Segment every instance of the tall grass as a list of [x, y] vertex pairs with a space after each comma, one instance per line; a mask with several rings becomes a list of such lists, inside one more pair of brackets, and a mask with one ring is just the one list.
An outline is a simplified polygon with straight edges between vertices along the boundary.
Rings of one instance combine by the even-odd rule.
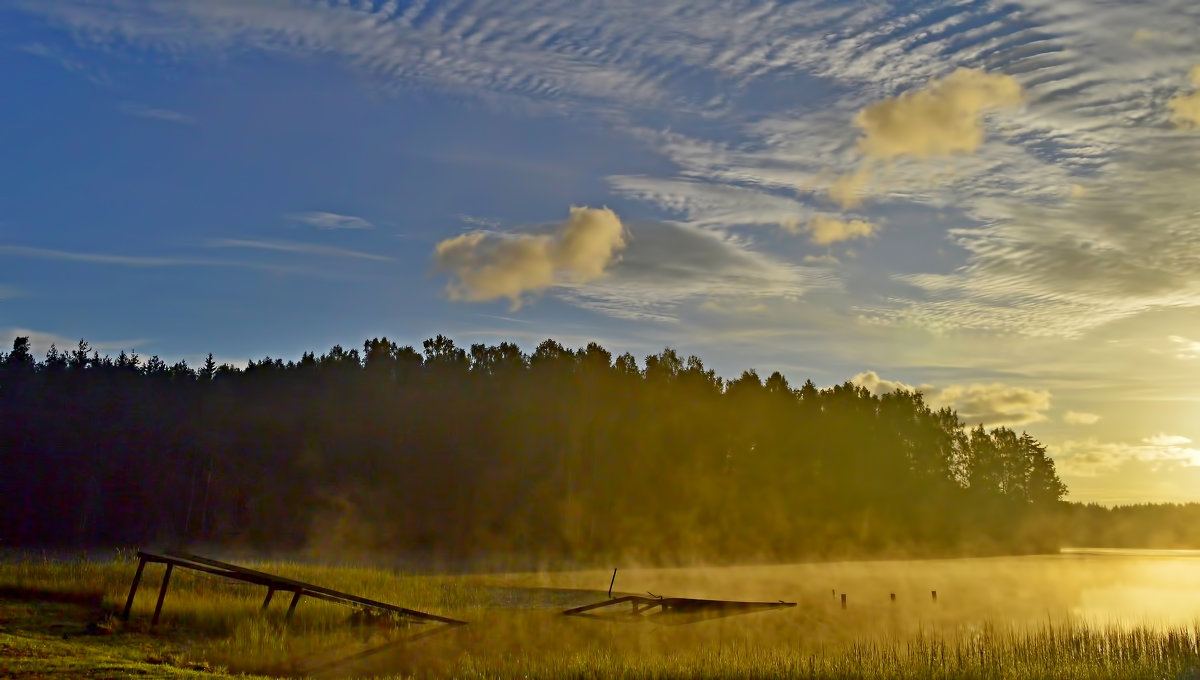
[[[880, 626], [877, 611], [854, 616], [830, 602], [809, 601], [794, 609], [729, 618], [687, 626], [612, 623], [560, 616], [556, 607], [535, 608], [513, 588], [500, 594], [486, 587], [489, 578], [411, 575], [385, 569], [246, 562], [249, 567], [389, 602], [471, 621], [471, 625], [416, 642], [391, 645], [402, 633], [391, 628], [351, 624], [350, 608], [305, 598], [290, 623], [283, 618], [291, 594], [278, 592], [265, 615], [260, 609], [265, 589], [183, 569], [174, 570], [155, 638], [181, 646], [188, 655], [234, 671], [294, 675], [320, 670], [320, 677], [361, 676], [495, 678], [727, 678], [1185, 678], [1200, 679], [1200, 627], [1177, 628], [1094, 626], [1075, 621], [993, 625], [915, 617], [904, 625]], [[137, 562], [133, 553], [120, 553], [115, 558], [62, 560], [28, 555], [0, 562], [0, 593], [70, 599], [83, 594], [113, 614], [122, 609]], [[130, 620], [121, 634], [146, 636], [164, 566], [147, 565]], [[386, 651], [356, 659], [360, 653], [379, 649]]]
[[1068, 625], [1062, 627], [998, 632], [990, 629], [983, 633], [923, 633], [903, 639], [861, 640], [811, 649], [743, 640], [718, 645], [679, 649], [642, 650], [637, 653], [597, 645], [567, 652], [539, 649], [502, 657], [469, 655], [444, 670], [450, 676], [462, 678], [586, 678], [609, 677], [642, 678], [810, 678], [833, 679], [866, 678], [934, 679], [1133, 678], [1200, 678], [1200, 653], [1196, 629], [1155, 630], [1144, 628], [1103, 628]]

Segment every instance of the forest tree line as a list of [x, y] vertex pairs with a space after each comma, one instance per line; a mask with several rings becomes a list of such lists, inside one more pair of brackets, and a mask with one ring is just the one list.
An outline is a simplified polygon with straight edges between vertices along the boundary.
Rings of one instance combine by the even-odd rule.
[[876, 395], [850, 382], [819, 390], [810, 380], [796, 388], [778, 371], [763, 379], [752, 370], [725, 381], [695, 356], [683, 358], [670, 348], [639, 363], [631, 354], [614, 356], [595, 342], [575, 351], [549, 339], [527, 354], [512, 342], [463, 348], [440, 334], [417, 349], [380, 339], [291, 361], [265, 358], [240, 369], [208, 360], [199, 368], [131, 354], [101, 356], [82, 340], [76, 348], [33, 357], [28, 338], [18, 337], [0, 364], [0, 546], [212, 545], [307, 551], [330, 557], [367, 553], [463, 560], [499, 555], [578, 562], [786, 559], [838, 556], [1047, 550], [1057, 547], [1066, 491], [1044, 446], [1026, 433], [966, 426], [951, 408], [933, 409], [912, 391]]

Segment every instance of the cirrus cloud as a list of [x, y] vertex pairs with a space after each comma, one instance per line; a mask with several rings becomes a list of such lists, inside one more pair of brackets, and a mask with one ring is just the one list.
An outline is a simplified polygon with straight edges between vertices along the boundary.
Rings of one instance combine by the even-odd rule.
[[375, 226], [370, 222], [360, 217], [329, 212], [315, 211], [307, 212], [292, 213], [285, 216], [289, 220], [306, 224], [324, 230], [347, 229], [371, 229]]

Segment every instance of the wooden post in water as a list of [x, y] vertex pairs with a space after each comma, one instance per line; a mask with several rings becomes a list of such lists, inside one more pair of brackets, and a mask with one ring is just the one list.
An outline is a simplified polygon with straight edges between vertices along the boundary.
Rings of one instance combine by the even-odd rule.
[[895, 593], [891, 593], [890, 595], [890, 599], [892, 603], [895, 603], [896, 601], [896, 595]]
[[128, 622], [130, 616], [131, 610], [134, 600], [135, 594], [141, 579], [146, 561], [144, 557], [141, 557], [133, 579], [124, 610], [121, 619]]
[[847, 596], [844, 592], [841, 595], [841, 607], [843, 610], [847, 608]]
[[931, 594], [932, 602], [936, 604], [937, 600], [937, 591], [932, 589]]
[[164, 575], [159, 594], [151, 622], [151, 627], [155, 626], [159, 620], [163, 604], [174, 565], [168, 562]]

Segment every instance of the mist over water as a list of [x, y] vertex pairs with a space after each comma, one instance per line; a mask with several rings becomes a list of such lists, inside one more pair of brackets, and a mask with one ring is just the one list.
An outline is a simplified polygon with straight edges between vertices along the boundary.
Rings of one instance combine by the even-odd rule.
[[[751, 615], [779, 619], [839, 618], [855, 622], [855, 627], [899, 631], [914, 627], [970, 626], [979, 624], [1024, 626], [1073, 621], [1102, 625], [1166, 627], [1191, 625], [1200, 618], [1200, 551], [1068, 549], [1056, 555], [949, 559], [839, 562], [700, 568], [631, 568], [618, 570], [613, 596], [621, 593], [723, 599], [799, 602], [798, 608]], [[588, 571], [515, 574], [493, 579], [506, 585], [597, 590], [596, 600], [603, 599], [612, 571]], [[842, 610], [840, 596], [847, 594], [847, 608]]]

